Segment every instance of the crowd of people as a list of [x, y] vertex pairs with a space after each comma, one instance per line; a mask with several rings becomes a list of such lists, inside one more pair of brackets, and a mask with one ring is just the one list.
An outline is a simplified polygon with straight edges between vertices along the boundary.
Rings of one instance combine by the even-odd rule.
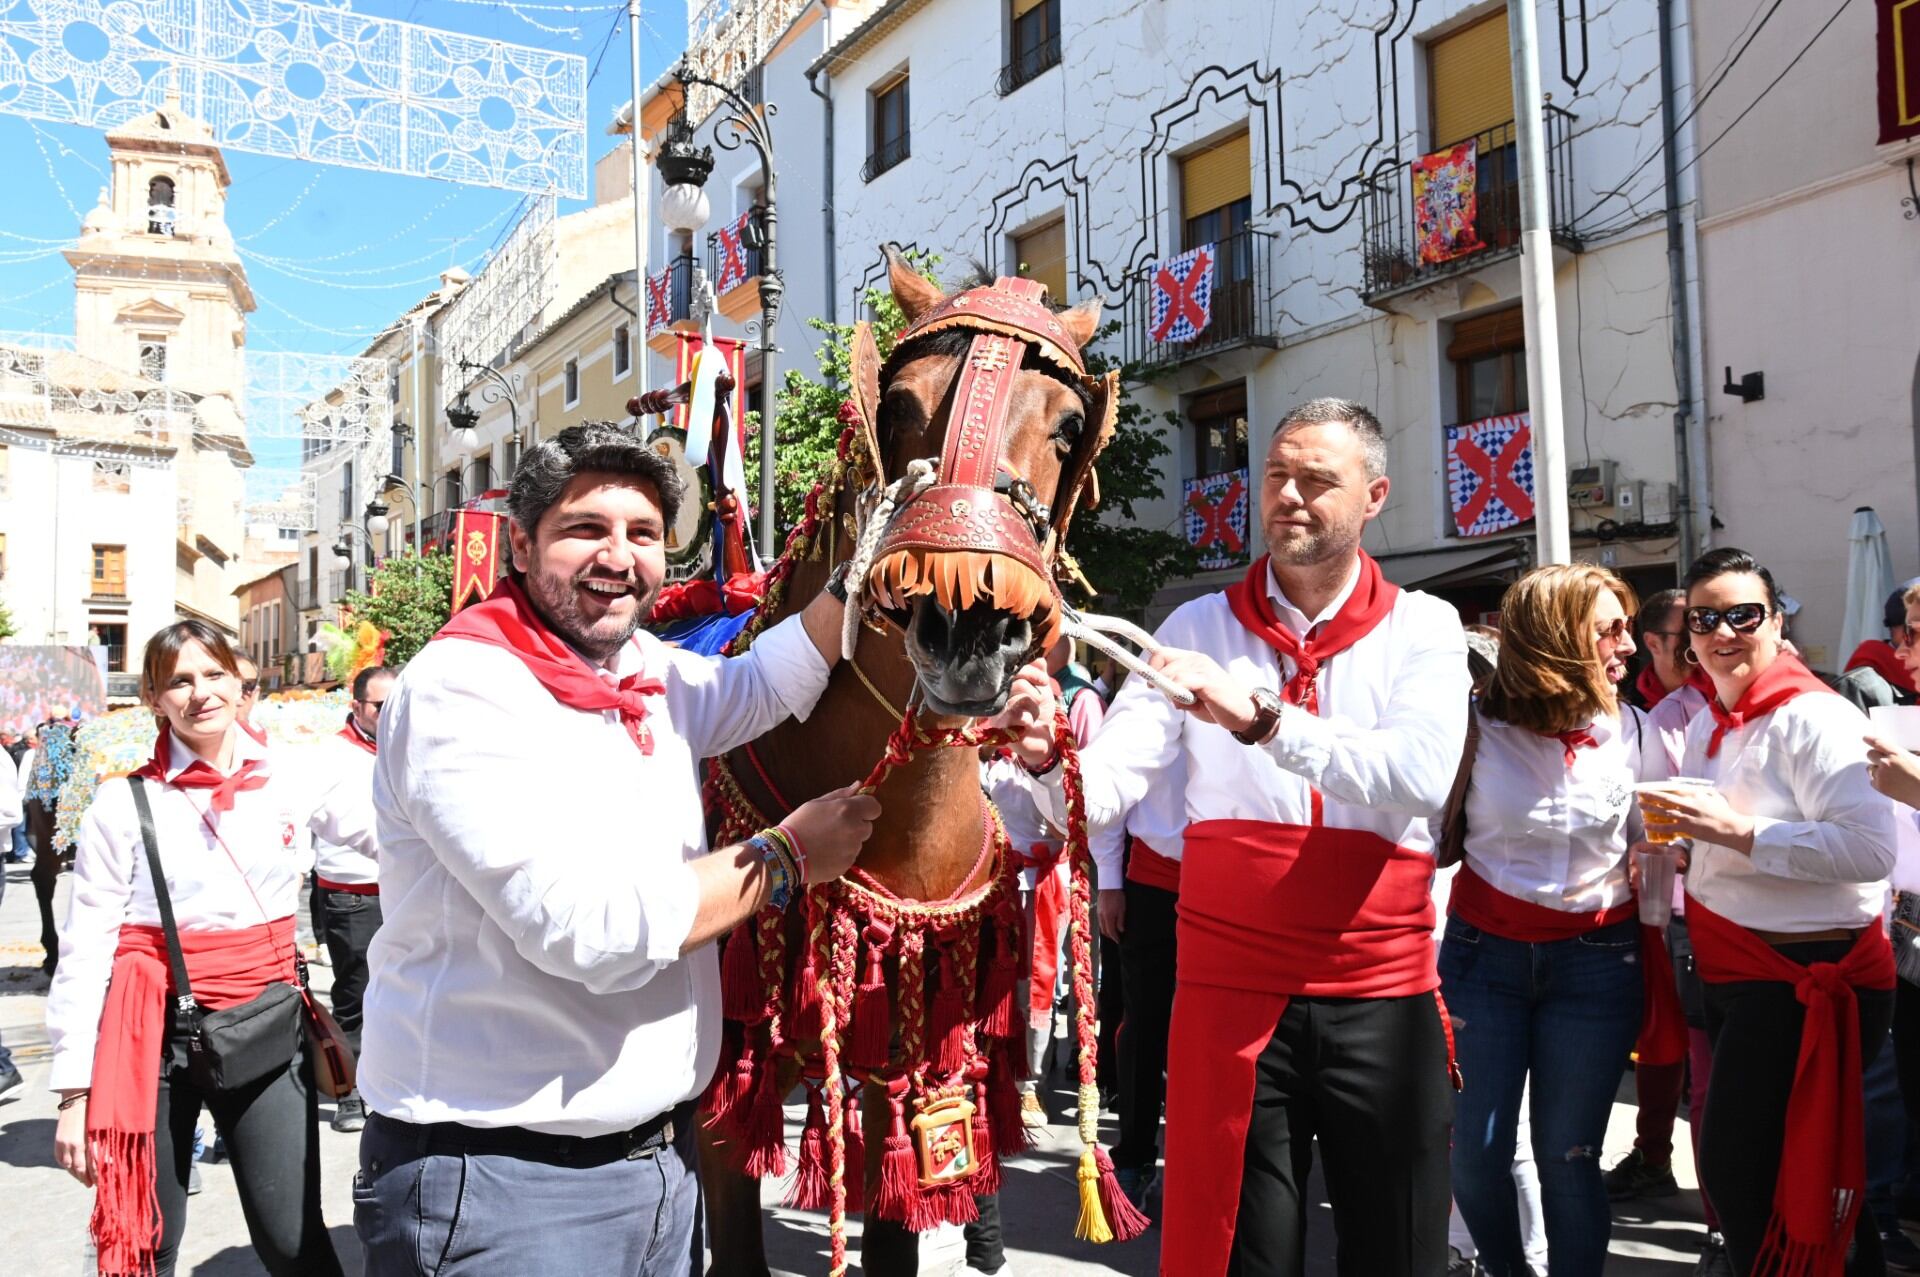
[[[1119, 1122], [1113, 1161], [1122, 1191], [1157, 1216], [1161, 1271], [1179, 1277], [1300, 1277], [1317, 1161], [1346, 1277], [1585, 1277], [1605, 1269], [1614, 1198], [1671, 1194], [1673, 1133], [1685, 1107], [1708, 1220], [1697, 1272], [1805, 1275], [1920, 1270], [1900, 1223], [1909, 1105], [1920, 1105], [1920, 961], [1893, 891], [1900, 829], [1920, 807], [1920, 762], [1860, 710], [1914, 702], [1920, 587], [1889, 600], [1888, 639], [1828, 681], [1796, 655], [1774, 577], [1746, 552], [1718, 547], [1651, 599], [1598, 565], [1542, 565], [1509, 587], [1495, 629], [1463, 626], [1451, 604], [1390, 583], [1360, 542], [1391, 491], [1381, 424], [1353, 401], [1313, 400], [1279, 421], [1262, 470], [1259, 510], [1268, 551], [1228, 588], [1181, 605], [1157, 630], [1151, 665], [1189, 704], [1140, 677], [1095, 681], [1062, 644], [1017, 675], [999, 725], [1015, 739], [981, 771], [1025, 871], [1030, 1072], [1047, 1070], [1064, 933], [1066, 783], [1052, 724], [1064, 708], [1078, 743], [1101, 931], [1102, 1102]], [[104, 1274], [173, 1272], [202, 1108], [223, 1138], [256, 1252], [270, 1273], [339, 1273], [321, 1213], [318, 1098], [334, 1096], [333, 1128], [361, 1132], [352, 1208], [368, 1274], [699, 1273], [702, 1249], [693, 1110], [719, 1058], [722, 999], [716, 939], [854, 866], [880, 804], [849, 789], [817, 798], [740, 844], [710, 849], [695, 764], [813, 710], [841, 653], [843, 578], [731, 659], [675, 650], [642, 629], [682, 493], [669, 464], [616, 428], [586, 424], [530, 448], [510, 489], [510, 575], [401, 670], [365, 670], [326, 762], [284, 767], [246, 726], [241, 658], [205, 623], [178, 621], [146, 644], [140, 694], [164, 724], [150, 763], [102, 787], [83, 824], [48, 1013], [59, 1164], [96, 1191], [92, 1230]], [[307, 988], [293, 917], [304, 874], [333, 973], [330, 1017]], [[1634, 1151], [1605, 1169], [1600, 1154], [1615, 1094], [1631, 1072], [1640, 1111]], [[1009, 1272], [992, 1204], [984, 1202], [966, 1253], [972, 1271]], [[336, 1039], [358, 1060], [355, 1088], [329, 1062]], [[18, 819], [7, 776], [0, 767], [0, 827]], [[1028, 1088], [1022, 1116], [1049, 1121], [1039, 1087]]]

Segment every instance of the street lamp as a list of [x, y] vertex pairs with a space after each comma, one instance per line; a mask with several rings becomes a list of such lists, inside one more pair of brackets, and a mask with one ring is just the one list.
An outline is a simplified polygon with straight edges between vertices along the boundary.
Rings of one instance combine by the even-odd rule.
[[[508, 407], [512, 424], [512, 437], [517, 443], [522, 436], [513, 384], [491, 365], [475, 363], [463, 358], [456, 365], [460, 371], [479, 375], [494, 384], [483, 384], [476, 392], [483, 405], [504, 401]], [[453, 404], [447, 407], [446, 416], [458, 444], [464, 450], [473, 450], [479, 443], [477, 427], [480, 413], [469, 401], [469, 389], [463, 385]]]
[[396, 417], [390, 429], [396, 445], [396, 457], [403, 457], [404, 447], [411, 445], [414, 453], [413, 484], [409, 490], [403, 474], [397, 473], [389, 475], [384, 486], [388, 491], [406, 496], [413, 506], [412, 548], [417, 557], [421, 551], [420, 502], [421, 467], [417, 434], [403, 419]]
[[[688, 100], [688, 87], [696, 84], [715, 90], [725, 102], [727, 112], [715, 127], [715, 142], [729, 152], [748, 144], [756, 154], [762, 168], [764, 199], [757, 226], [748, 227], [762, 251], [760, 340], [762, 403], [759, 537], [762, 551], [771, 555], [776, 549], [774, 444], [775, 440], [776, 329], [784, 286], [777, 264], [777, 205], [770, 122], [777, 108], [770, 102], [755, 106], [728, 85], [694, 73], [683, 56], [676, 69], [683, 104]], [[670, 184], [663, 198], [662, 219], [669, 217], [668, 197], [672, 197], [674, 215], [689, 217], [697, 210], [703, 224], [707, 212], [704, 194], [699, 188], [712, 168], [711, 154], [707, 153], [705, 170], [694, 177], [691, 137], [684, 139], [685, 156], [670, 160], [671, 140], [657, 161], [664, 179]], [[674, 195], [675, 186], [693, 185], [694, 196]]]
[[375, 499], [369, 502], [365, 511], [367, 531], [374, 537], [384, 537], [390, 528], [389, 507]]

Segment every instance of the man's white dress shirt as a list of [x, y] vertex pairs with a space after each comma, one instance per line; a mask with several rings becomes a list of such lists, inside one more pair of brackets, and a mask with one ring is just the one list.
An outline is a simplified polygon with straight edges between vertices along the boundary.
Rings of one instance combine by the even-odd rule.
[[[252, 759], [265, 759], [268, 779], [264, 787], [236, 792], [234, 809], [214, 816], [210, 810], [212, 791], [146, 783], [159, 853], [177, 926], [182, 932], [242, 930], [296, 914], [301, 882], [312, 865], [314, 839], [372, 848], [374, 815], [367, 794], [338, 786], [332, 773], [302, 765], [299, 749], [273, 750], [236, 728], [231, 774]], [[122, 924], [161, 925], [129, 780], [115, 778], [102, 783], [81, 824], [76, 844], [71, 897], [60, 935], [60, 961], [47, 999], [46, 1016], [53, 1060], [49, 1085], [55, 1090], [89, 1086], [100, 1017]], [[169, 780], [195, 761], [195, 756], [177, 740], [170, 742]]]
[[1670, 774], [1677, 772], [1683, 752], [1689, 723], [1705, 709], [1707, 699], [1700, 689], [1688, 683], [1668, 693], [1646, 713], [1648, 725], [1660, 738], [1666, 754]]
[[378, 812], [383, 924], [372, 944], [359, 1086], [374, 1111], [413, 1123], [452, 1121], [483, 1127], [520, 1126], [558, 1134], [593, 1136], [632, 1128], [703, 1090], [717, 1062], [721, 1022], [716, 946], [680, 956], [699, 903], [691, 862], [709, 850], [695, 764], [759, 736], [789, 716], [805, 717], [825, 687], [829, 668], [795, 617], [764, 632], [743, 656], [719, 660], [668, 647], [644, 630], [619, 652], [609, 679], [645, 672], [665, 682], [665, 695], [646, 698], [653, 753], [641, 754], [615, 712], [575, 710], [556, 700], [512, 651], [454, 637], [432, 642], [402, 671], [383, 712], [373, 795]]
[[[370, 806], [376, 754], [335, 734], [309, 746], [315, 765], [330, 770], [335, 782], [343, 788], [363, 794]], [[331, 882], [356, 885], [378, 883], [378, 857], [369, 849], [334, 843], [323, 838], [315, 838], [315, 875]]]

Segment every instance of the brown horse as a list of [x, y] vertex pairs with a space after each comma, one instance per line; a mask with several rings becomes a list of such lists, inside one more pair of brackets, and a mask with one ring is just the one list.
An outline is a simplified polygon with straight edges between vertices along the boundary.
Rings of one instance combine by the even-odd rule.
[[[1112, 433], [1116, 378], [1088, 378], [1074, 368], [1100, 317], [1097, 300], [1039, 321], [1041, 340], [1025, 342], [1016, 374], [1001, 389], [1006, 422], [997, 456], [988, 459], [1006, 496], [996, 503], [1012, 552], [1001, 556], [959, 536], [951, 553], [927, 548], [944, 542], [890, 537], [873, 560], [868, 595], [877, 605], [807, 722], [787, 722], [721, 763], [755, 813], [775, 820], [795, 804], [866, 777], [911, 705], [924, 706], [923, 724], [957, 724], [1001, 710], [1016, 670], [1038, 653], [1059, 624], [1058, 590], [1021, 563], [1051, 565], [1080, 491], [1092, 488], [1092, 460]], [[909, 323], [901, 342], [883, 366], [864, 327], [856, 335], [854, 373], [852, 470], [768, 613], [774, 620], [801, 609], [853, 549], [863, 510], [871, 517], [876, 493], [918, 459], [941, 458], [951, 422], [967, 415], [955, 392], [967, 362], [981, 360], [975, 336], [996, 331], [990, 313], [970, 324], [966, 304], [990, 311], [997, 300], [986, 287], [948, 298], [889, 248], [890, 286]], [[920, 752], [888, 774], [876, 792], [883, 808], [859, 862], [860, 870], [905, 902], [942, 901], [978, 889], [1002, 868], [984, 861], [980, 850], [998, 826], [980, 800], [979, 757], [973, 749], [947, 748]], [[732, 1168], [741, 1159], [705, 1129], [702, 1162], [714, 1275], [750, 1277], [767, 1275], [758, 1181]], [[848, 1178], [865, 1175], [865, 1201], [875, 1201], [882, 1140], [867, 1138], [865, 1167], [849, 1166]], [[878, 1133], [888, 1114], [884, 1088], [865, 1086], [865, 1129]], [[801, 1066], [789, 1058], [777, 1074], [783, 1095], [800, 1078]], [[876, 1273], [875, 1222], [869, 1212], [866, 1272]], [[787, 953], [806, 943], [795, 918], [787, 920]], [[895, 526], [914, 508], [908, 500]]]

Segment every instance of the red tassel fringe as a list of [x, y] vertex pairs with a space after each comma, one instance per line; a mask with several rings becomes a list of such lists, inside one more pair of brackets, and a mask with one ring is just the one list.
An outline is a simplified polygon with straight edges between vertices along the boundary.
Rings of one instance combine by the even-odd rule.
[[843, 1060], [846, 1067], [864, 1072], [876, 1072], [886, 1069], [891, 1045], [891, 1006], [882, 963], [884, 940], [877, 941], [871, 930], [865, 939], [865, 961], [854, 1004], [852, 1030], [846, 1041]]
[[[753, 1092], [758, 1072], [758, 1058], [752, 1043], [742, 1043], [730, 1059], [723, 1048], [722, 1064], [707, 1093], [706, 1108], [706, 1124], [721, 1142], [736, 1149], [742, 1144], [747, 1101]], [[729, 1034], [738, 1034], [737, 1028], [729, 1026]]]
[[970, 1180], [970, 1191], [977, 1195], [997, 1193], [1001, 1188], [1002, 1175], [992, 1136], [987, 1113], [987, 1089], [984, 1082], [975, 1082], [975, 1110], [971, 1119], [972, 1132], [978, 1168]]
[[896, 1109], [892, 1127], [884, 1143], [878, 1187], [870, 1211], [877, 1218], [892, 1220], [916, 1231], [920, 1230], [913, 1221], [918, 1212], [920, 1195], [916, 1157], [902, 1117]]
[[743, 1171], [754, 1178], [778, 1177], [786, 1173], [786, 1150], [784, 1142], [784, 1118], [778, 1081], [778, 1061], [770, 1054], [759, 1062], [759, 1074], [741, 1126], [744, 1151]]
[[995, 929], [993, 937], [994, 956], [987, 966], [981, 983], [980, 1004], [984, 1009], [980, 1025], [980, 1035], [987, 1038], [1006, 1039], [1014, 1036], [1014, 1005], [1019, 959], [1018, 942], [1003, 924]]
[[865, 1212], [867, 1164], [861, 1108], [864, 1093], [856, 1086], [849, 1091], [843, 1103], [844, 1117], [846, 1211], [850, 1214]]
[[995, 1051], [995, 1067], [989, 1076], [987, 1087], [987, 1107], [994, 1148], [1004, 1155], [1026, 1150], [1029, 1146], [1029, 1134], [1022, 1119], [1020, 1106], [1019, 1077], [1009, 1060], [1017, 1049], [1011, 1044], [1001, 1043]]
[[808, 1086], [808, 1111], [800, 1143], [796, 1173], [785, 1199], [786, 1206], [799, 1210], [822, 1211], [828, 1208], [830, 1187], [826, 1153], [826, 1118], [820, 1087], [810, 1082]]
[[1094, 1150], [1096, 1167], [1098, 1171], [1098, 1190], [1102, 1208], [1115, 1240], [1121, 1242], [1131, 1241], [1145, 1232], [1151, 1221], [1130, 1200], [1119, 1186], [1112, 1161], [1105, 1149], [1096, 1145]]
[[743, 1024], [758, 1024], [766, 1018], [764, 990], [759, 973], [759, 957], [753, 941], [753, 921], [749, 918], [736, 926], [730, 934], [723, 949], [722, 962], [723, 1018]]
[[823, 1026], [819, 988], [819, 977], [813, 946], [809, 943], [803, 946], [803, 958], [796, 971], [787, 1004], [790, 1009], [784, 1033], [789, 1040], [814, 1041], [820, 1036]]
[[944, 1077], [953, 1077], [966, 1066], [966, 1001], [950, 954], [943, 953], [940, 964], [940, 985], [932, 1000], [931, 1017], [934, 1068]]
[[89, 1152], [98, 1178], [90, 1228], [102, 1271], [132, 1277], [151, 1277], [162, 1231], [156, 1189], [156, 1153], [153, 1133], [114, 1130], [88, 1134]]

